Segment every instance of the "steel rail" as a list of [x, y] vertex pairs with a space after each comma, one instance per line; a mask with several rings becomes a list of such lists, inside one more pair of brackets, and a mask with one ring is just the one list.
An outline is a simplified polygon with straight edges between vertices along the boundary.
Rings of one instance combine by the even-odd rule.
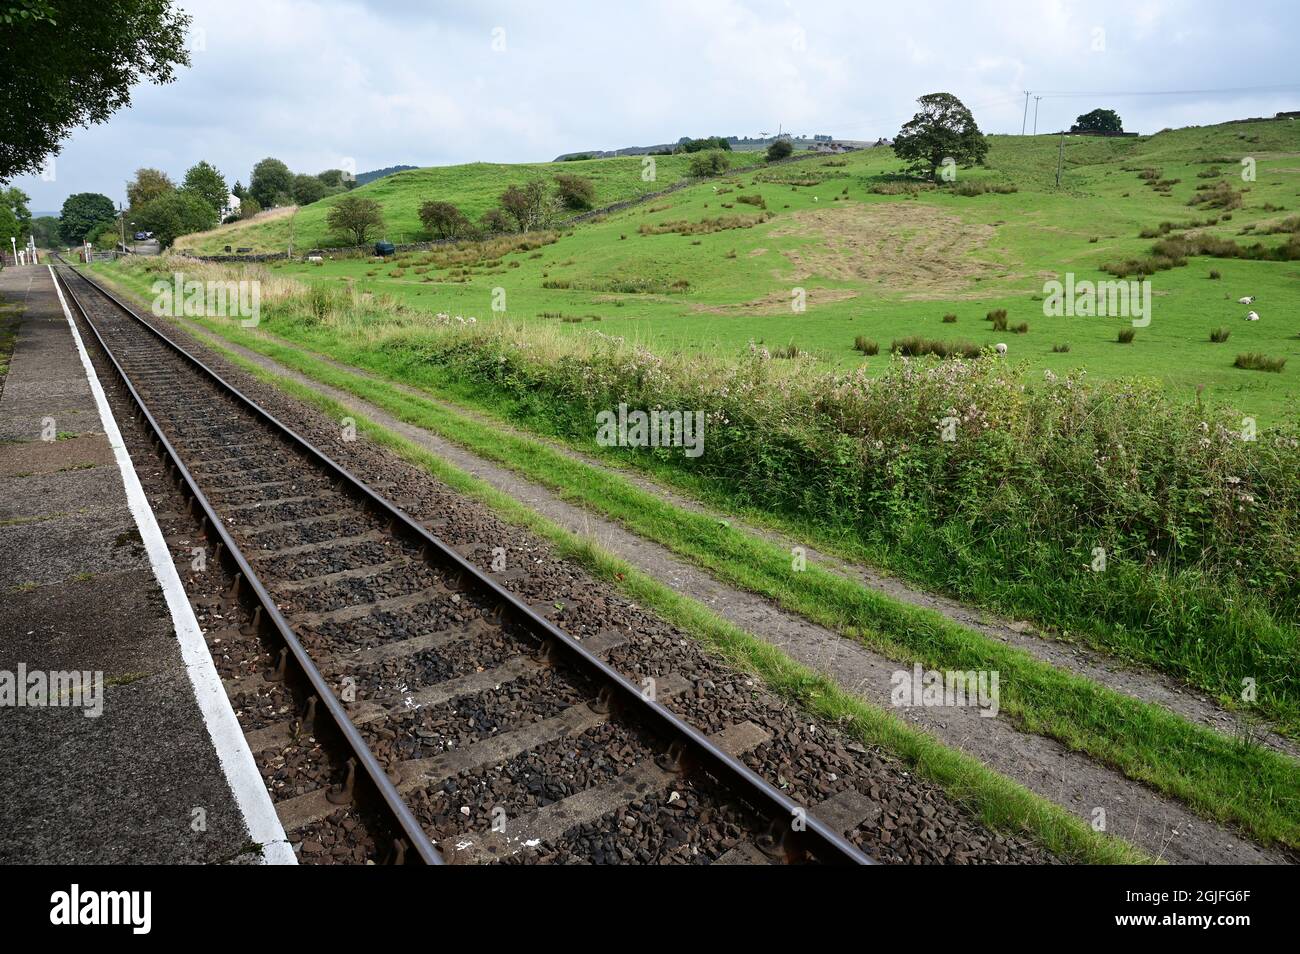
[[[540, 615], [408, 515], [240, 391], [126, 303], [79, 270], [77, 275], [230, 396], [333, 478], [354, 497], [389, 521], [389, 532], [416, 544], [430, 564], [440, 567], [500, 606], [501, 613], [608, 690], [607, 703], [622, 708], [668, 742], [678, 770], [701, 768], [771, 822], [769, 851], [795, 861], [810, 853], [822, 864], [875, 864], [874, 860], [720, 747], [654, 699], [646, 698], [641, 689], [575, 639]], [[265, 597], [271, 618], [290, 635], [290, 629], [259, 582], [257, 595]], [[247, 579], [256, 579], [241, 556], [241, 570]], [[200, 493], [184, 472], [196, 496]]]
[[[158, 423], [92, 319], [80, 298], [64, 277], [63, 287], [92, 332], [131, 396], [159, 448], [176, 472], [177, 482], [189, 491], [192, 506], [197, 504], [205, 520], [205, 532], [217, 539], [219, 558], [233, 563], [235, 578], [235, 598], [241, 597], [241, 580], [251, 592], [255, 615], [268, 620], [311, 690], [362, 770], [362, 778], [369, 783], [415, 851], [415, 858], [427, 864], [444, 864], [444, 860], [413, 815], [347, 714], [343, 706], [283, 615]], [[82, 276], [91, 286], [101, 291], [96, 284]], [[121, 303], [108, 295], [120, 308]]]

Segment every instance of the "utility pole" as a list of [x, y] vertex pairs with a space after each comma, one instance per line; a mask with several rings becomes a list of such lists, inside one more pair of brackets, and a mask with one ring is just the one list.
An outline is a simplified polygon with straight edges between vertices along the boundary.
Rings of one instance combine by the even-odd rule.
[[1065, 131], [1061, 130], [1058, 154], [1058, 164], [1056, 174], [1056, 187], [1059, 188], [1061, 180]]
[[1035, 117], [1033, 129], [1034, 131], [1034, 135], [1036, 135], [1037, 127], [1037, 119], [1039, 103], [1042, 97], [1039, 95], [1035, 95]]
[[1022, 135], [1024, 135], [1026, 129], [1027, 115], [1028, 102], [1031, 94], [1030, 91], [1025, 91], [1025, 100], [1024, 115], [1022, 118]]
[[118, 207], [121, 230], [121, 240], [123, 249], [124, 251], [126, 246], [125, 237], [125, 214], [121, 202]]

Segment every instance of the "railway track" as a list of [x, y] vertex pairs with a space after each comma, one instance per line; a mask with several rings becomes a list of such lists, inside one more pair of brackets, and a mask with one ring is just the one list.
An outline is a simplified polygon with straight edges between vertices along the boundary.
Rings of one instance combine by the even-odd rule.
[[[503, 586], [516, 573], [486, 573], [434, 535], [438, 521], [422, 525], [280, 422], [167, 336], [162, 329], [88, 277], [65, 265], [55, 270], [67, 298], [116, 372], [195, 521], [233, 582], [218, 615], [229, 617], [237, 604], [248, 624], [227, 634], [237, 660], [223, 675], [286, 830], [295, 841], [328, 830], [341, 858], [411, 863], [527, 861], [543, 848], [550, 858], [585, 862], [581, 830], [610, 825], [628, 827], [622, 860], [654, 860], [636, 826], [691, 827], [700, 858], [717, 863], [872, 863], [842, 836], [871, 810], [855, 792], [807, 810], [748, 769], [740, 757], [767, 740], [762, 727], [743, 721], [707, 737], [668, 710], [663, 701], [692, 687], [686, 678], [669, 676], [635, 685], [601, 658], [629, 637], [614, 630], [580, 641], [546, 619], [547, 607], [527, 605]], [[448, 808], [444, 795], [468, 774], [489, 773], [495, 803], [486, 814]], [[557, 769], [574, 781], [565, 797], [538, 800], [539, 777]]]

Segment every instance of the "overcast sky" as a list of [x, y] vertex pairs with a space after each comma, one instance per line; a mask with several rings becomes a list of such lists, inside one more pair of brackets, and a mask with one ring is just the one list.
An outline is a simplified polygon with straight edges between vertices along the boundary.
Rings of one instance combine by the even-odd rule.
[[[137, 88], [132, 108], [70, 138], [53, 165], [53, 182], [29, 175], [13, 182], [31, 195], [33, 211], [57, 211], [68, 194], [91, 190], [124, 200], [124, 183], [140, 165], [161, 168], [177, 179], [200, 158], [247, 185], [252, 164], [270, 154], [303, 173], [341, 166], [361, 171], [397, 164], [435, 165], [475, 161], [539, 161], [565, 152], [672, 141], [682, 136], [785, 131], [864, 139], [892, 136], [911, 114], [917, 95], [942, 90], [961, 96], [986, 132], [1020, 132], [1025, 91], [1095, 93], [1079, 97], [1045, 97], [1038, 106], [1038, 131], [1057, 130], [1094, 106], [1116, 108], [1128, 129], [1144, 132], [1300, 108], [1300, 7], [1293, 2], [1141, 0], [1081, 3], [1040, 0], [870, 2], [866, 0], [679, 0], [507, 2], [343, 2], [339, 0], [182, 0], [193, 19], [192, 63], [171, 86]], [[1193, 95], [1132, 95], [1193, 90]]]

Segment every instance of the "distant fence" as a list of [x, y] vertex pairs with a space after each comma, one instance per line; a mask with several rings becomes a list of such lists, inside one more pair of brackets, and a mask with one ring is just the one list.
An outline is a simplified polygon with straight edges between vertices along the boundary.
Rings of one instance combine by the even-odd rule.
[[[730, 175], [741, 174], [807, 160], [837, 155], [835, 153], [811, 152], [773, 161], [733, 168], [718, 177], [685, 177], [662, 189], [581, 213], [556, 224], [557, 229], [589, 221], [653, 201], [689, 187]], [[181, 250], [180, 254], [203, 261], [215, 263], [248, 262], [252, 263], [291, 259], [289, 252], [206, 255], [196, 255], [188, 250]], [[373, 255], [373, 243], [368, 245], [318, 248], [312, 249], [305, 254], [318, 254], [328, 257], [343, 257]], [[395, 244], [395, 254], [418, 251], [427, 251], [434, 248], [464, 242], [468, 239], [438, 239], [422, 242]], [[523, 233], [516, 231], [497, 233], [503, 235], [518, 235]]]

